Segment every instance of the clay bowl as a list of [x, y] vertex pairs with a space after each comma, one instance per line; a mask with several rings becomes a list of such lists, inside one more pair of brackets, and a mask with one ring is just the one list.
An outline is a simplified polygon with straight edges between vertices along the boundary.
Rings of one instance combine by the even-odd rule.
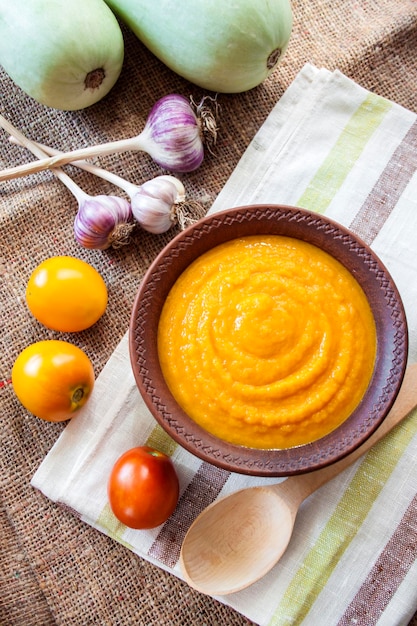
[[[385, 418], [397, 395], [404, 375], [408, 351], [408, 334], [405, 313], [399, 293], [387, 270], [372, 250], [347, 229], [323, 216], [293, 207], [274, 205], [254, 205], [227, 210], [207, 217], [176, 236], [162, 251], [151, 265], [142, 282], [134, 302], [131, 318], [129, 343], [131, 363], [138, 388], [147, 406], [159, 424], [181, 446], [204, 461], [227, 470], [249, 475], [266, 476], [286, 476], [315, 470], [332, 463], [347, 455], [363, 443]], [[255, 234], [279, 234], [301, 239], [316, 245], [332, 255], [350, 270], [362, 287], [372, 308], [377, 330], [377, 350], [376, 361], [371, 381], [361, 403], [345, 422], [331, 433], [312, 443], [291, 448], [262, 450], [235, 445], [216, 438], [196, 424], [179, 406], [168, 389], [160, 368], [157, 351], [157, 331], [160, 314], [166, 297], [176, 279], [193, 260], [216, 245], [237, 237]]]

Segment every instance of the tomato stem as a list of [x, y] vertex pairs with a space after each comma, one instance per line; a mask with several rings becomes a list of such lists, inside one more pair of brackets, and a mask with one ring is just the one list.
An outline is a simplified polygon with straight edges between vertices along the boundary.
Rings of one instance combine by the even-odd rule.
[[157, 450], [153, 449], [148, 451], [151, 456], [157, 457], [161, 456], [161, 452]]
[[72, 402], [77, 404], [81, 401], [84, 396], [84, 390], [81, 386], [74, 391], [74, 392], [72, 396]]

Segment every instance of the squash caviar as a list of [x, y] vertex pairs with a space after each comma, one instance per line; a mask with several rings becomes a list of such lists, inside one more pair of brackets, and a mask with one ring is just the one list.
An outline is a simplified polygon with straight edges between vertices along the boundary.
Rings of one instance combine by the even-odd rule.
[[348, 270], [329, 254], [310, 244], [291, 237], [274, 235], [244, 237], [221, 244], [198, 258], [184, 271], [173, 286], [163, 307], [158, 330], [158, 350], [162, 371], [171, 392], [184, 411], [198, 424], [221, 439], [243, 446], [266, 449], [289, 448], [319, 439], [339, 426], [360, 403], [372, 376], [376, 351], [376, 328], [370, 307], [363, 290]]

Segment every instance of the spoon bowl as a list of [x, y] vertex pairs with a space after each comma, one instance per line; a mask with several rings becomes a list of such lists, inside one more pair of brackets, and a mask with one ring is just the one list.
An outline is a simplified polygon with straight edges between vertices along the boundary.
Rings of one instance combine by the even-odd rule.
[[[210, 595], [225, 594], [224, 585], [227, 580], [228, 593], [242, 589], [242, 577], [244, 572], [251, 572], [251, 576], [261, 577], [269, 571], [284, 552], [290, 540], [292, 527], [295, 519], [293, 512], [286, 502], [270, 487], [252, 487], [250, 494], [244, 489], [210, 505], [204, 512], [204, 532], [201, 532], [202, 517], [196, 519], [194, 530], [190, 529], [182, 548], [181, 557], [181, 565], [192, 581], [186, 578], [191, 585], [203, 592], [210, 585]], [[264, 537], [276, 537], [273, 551]], [[224, 529], [219, 529], [220, 519], [226, 522]], [[253, 548], [248, 550], [249, 544]]]
[[225, 595], [244, 589], [264, 576], [281, 558], [291, 538], [294, 522], [300, 505], [306, 497], [337, 475], [361, 456], [404, 419], [417, 404], [417, 363], [407, 368], [401, 389], [392, 408], [382, 424], [365, 443], [340, 461], [311, 473], [293, 476], [276, 485], [243, 489], [213, 503], [198, 516], [189, 529], [182, 544], [180, 563], [185, 579], [193, 588], [210, 595]]
[[[225, 594], [225, 581], [227, 581], [227, 594], [242, 589], [242, 573], [253, 571], [258, 579], [269, 571], [284, 552], [290, 540], [296, 511], [279, 494], [274, 487], [254, 487], [236, 492], [225, 498], [212, 504], [199, 516], [190, 529], [182, 546], [181, 563], [188, 583], [198, 590], [215, 595]], [[273, 550], [265, 537], [275, 537]], [[222, 522], [226, 526], [222, 531], [219, 527]]]

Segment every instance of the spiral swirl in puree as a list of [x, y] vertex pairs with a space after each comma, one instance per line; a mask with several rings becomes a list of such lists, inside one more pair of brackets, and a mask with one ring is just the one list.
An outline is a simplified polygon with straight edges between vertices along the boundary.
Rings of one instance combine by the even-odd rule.
[[256, 448], [286, 448], [311, 442], [332, 431], [348, 417], [363, 397], [372, 375], [376, 350], [376, 331], [372, 312], [363, 290], [348, 270], [330, 255], [311, 244], [289, 237], [274, 235], [242, 237], [220, 245], [199, 257], [186, 269], [173, 286], [164, 305], [158, 328], [158, 352], [163, 373], [172, 394], [188, 415], [205, 429], [220, 438], [238, 445]]

